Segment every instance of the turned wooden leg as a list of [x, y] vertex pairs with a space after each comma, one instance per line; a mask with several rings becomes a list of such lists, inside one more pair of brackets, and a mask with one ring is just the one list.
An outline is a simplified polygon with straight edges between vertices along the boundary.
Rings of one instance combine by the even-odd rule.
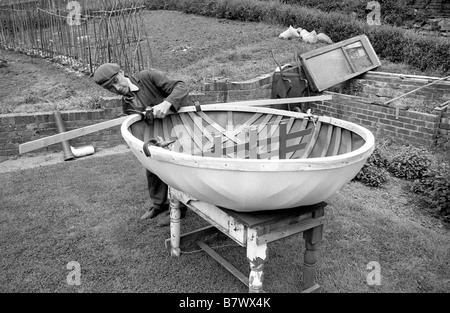
[[249, 287], [249, 293], [260, 293], [264, 292], [263, 288], [264, 274], [264, 265], [267, 259], [267, 244], [258, 245], [256, 241], [257, 236], [256, 230], [248, 229], [247, 250], [247, 257], [250, 262]]
[[306, 242], [306, 250], [304, 256], [303, 280], [303, 284], [305, 290], [315, 285], [316, 267], [317, 258], [316, 253], [316, 245], [309, 242]]
[[[316, 276], [316, 269], [317, 257], [316, 253], [317, 247], [317, 243], [322, 240], [323, 229], [323, 225], [320, 225], [304, 232], [305, 246], [306, 248], [304, 256], [303, 279], [303, 289], [305, 290], [313, 287], [317, 283], [315, 282]], [[324, 215], [324, 209], [322, 208], [313, 213], [313, 218], [320, 217]]]
[[180, 255], [180, 233], [181, 225], [180, 227], [181, 219], [181, 210], [180, 212], [181, 202], [170, 192], [171, 188], [169, 186], [169, 199], [170, 219], [171, 249], [171, 255], [179, 257]]

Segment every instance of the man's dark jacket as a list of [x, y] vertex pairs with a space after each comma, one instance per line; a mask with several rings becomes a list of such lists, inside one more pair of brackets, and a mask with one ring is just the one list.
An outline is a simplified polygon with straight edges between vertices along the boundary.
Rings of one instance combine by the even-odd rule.
[[127, 115], [127, 110], [132, 109], [140, 111], [144, 111], [147, 107], [159, 104], [166, 100], [172, 104], [171, 110], [176, 112], [183, 106], [188, 105], [189, 99], [189, 89], [186, 83], [182, 81], [169, 78], [168, 76], [161, 71], [156, 69], [150, 69], [148, 70], [144, 70], [134, 75], [129, 77], [132, 83], [137, 86], [140, 90], [133, 92], [130, 91], [127, 95], [123, 97], [123, 110]]

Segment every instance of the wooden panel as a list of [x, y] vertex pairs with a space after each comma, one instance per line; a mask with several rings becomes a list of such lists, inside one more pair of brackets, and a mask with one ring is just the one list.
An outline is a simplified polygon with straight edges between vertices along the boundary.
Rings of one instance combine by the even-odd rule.
[[[315, 144], [311, 152], [308, 157], [311, 158], [322, 157], [322, 156], [324, 149], [327, 149], [328, 149], [329, 141], [331, 138], [331, 134], [329, 134], [330, 129], [332, 131], [333, 126], [329, 124], [323, 123], [321, 126], [320, 132], [318, 136]], [[325, 151], [326, 154], [326, 150]]]
[[322, 91], [330, 87], [350, 79], [375, 68], [381, 65], [377, 55], [373, 49], [367, 36], [361, 35], [305, 53], [300, 56], [300, 60], [312, 87], [317, 91]]
[[325, 208], [328, 204], [325, 202], [321, 202], [316, 204], [308, 206], [304, 206], [288, 209], [268, 211], [243, 212], [239, 212], [223, 208], [219, 208], [224, 211], [229, 215], [234, 217], [241, 223], [249, 227], [262, 227], [269, 226], [281, 221], [286, 220], [293, 222], [299, 219], [299, 216], [303, 216], [315, 211], [319, 209]]
[[172, 140], [171, 133], [171, 129], [173, 128], [169, 128], [169, 124], [170, 118], [164, 118], [162, 122], [163, 126], [163, 130], [164, 138], [166, 141], [170, 141]]
[[258, 237], [257, 240], [258, 245], [269, 243], [273, 241], [293, 235], [318, 226], [324, 224], [325, 217], [320, 217], [318, 218], [314, 218], [303, 221], [299, 223], [287, 226], [283, 228], [269, 233]]
[[183, 153], [188, 154], [194, 154], [198, 155], [202, 153], [201, 145], [199, 146], [195, 144], [192, 138], [191, 131], [184, 125], [180, 119], [179, 115], [171, 115], [171, 117], [173, 125], [177, 125], [180, 129], [182, 131], [176, 134], [177, 138], [177, 143], [181, 145], [182, 148], [183, 146]]
[[310, 140], [309, 140], [307, 148], [306, 148], [301, 157], [302, 158], [308, 158], [310, 154], [316, 143], [316, 142], [321, 130], [321, 122], [316, 122], [313, 133]]
[[352, 146], [351, 133], [349, 130], [343, 129], [342, 132], [341, 139], [341, 143], [338, 154], [344, 154], [352, 151]]
[[217, 157], [219, 158], [223, 156], [224, 155], [222, 149], [222, 136], [220, 135], [215, 135], [213, 139], [213, 144], [212, 148], [203, 152], [203, 156], [212, 157]]
[[308, 135], [312, 132], [311, 128], [303, 130], [296, 132], [292, 132], [288, 134], [287, 133], [287, 125], [283, 123], [283, 124], [280, 125], [279, 146], [279, 158], [282, 159], [286, 159], [287, 157], [287, 153], [292, 152], [294, 152], [305, 148], [307, 144], [306, 142], [287, 146], [287, 142], [289, 139], [298, 138], [302, 138]]
[[333, 156], [338, 155], [339, 150], [341, 141], [341, 138], [342, 128], [339, 127], [335, 127], [335, 140], [332, 149], [331, 155]]
[[163, 137], [162, 126], [162, 120], [159, 118], [155, 118], [153, 121], [153, 128], [154, 132], [153, 137], [158, 140], [159, 136], [161, 138]]
[[250, 159], [257, 159], [257, 154], [258, 140], [257, 127], [251, 127], [249, 130], [249, 139], [248, 156], [246, 156]]
[[[269, 120], [265, 120], [265, 124], [260, 124], [264, 127], [259, 127], [258, 136], [259, 140], [258, 141], [260, 149], [261, 154], [265, 153], [269, 153], [271, 158], [274, 159], [278, 157], [279, 143], [280, 134], [279, 133], [279, 127], [280, 123], [284, 116], [268, 115], [270, 118]], [[267, 147], [264, 150], [264, 144]], [[275, 151], [278, 153], [270, 153]]]
[[218, 207], [204, 202], [198, 201], [191, 201], [186, 204], [188, 208], [192, 209], [194, 212], [231, 238], [241, 246], [245, 246], [247, 242], [247, 231], [245, 227], [235, 218], [229, 215], [223, 210]]
[[[248, 119], [244, 124], [240, 125], [230, 132], [230, 137], [233, 136], [236, 138], [237, 135], [250, 126], [262, 116], [262, 114], [260, 113], [256, 113]], [[239, 141], [239, 143], [243, 143], [243, 141], [241, 140], [235, 140], [235, 142]]]
[[[299, 150], [289, 153], [288, 153], [286, 157], [289, 159], [293, 159], [298, 158], [301, 154], [302, 150], [300, 148]], [[307, 118], [306, 118], [302, 120], [299, 131], [300, 130], [303, 130], [307, 128], [308, 122], [309, 122]], [[297, 137], [294, 142], [293, 145], [295, 144], [299, 144], [302, 142], [307, 142], [306, 139], [308, 138], [301, 137]], [[288, 142], [289, 146], [291, 143]], [[292, 131], [294, 131], [293, 129]]]
[[202, 122], [203, 120], [198, 114], [192, 113], [188, 113], [189, 116], [192, 120], [195, 126], [198, 130], [199, 131], [194, 131], [194, 133], [199, 133], [197, 132], [203, 133], [203, 134], [208, 140], [212, 142], [213, 141], [213, 137], [209, 130], [205, 127], [204, 127]]
[[[233, 117], [233, 112], [231, 111], [227, 111], [226, 113], [227, 117], [227, 121], [226, 128], [227, 133], [231, 135], [232, 137], [236, 137], [234, 133], [233, 132], [234, 128]], [[229, 157], [233, 157], [234, 153], [234, 143], [226, 138], [224, 138], [224, 147], [228, 149], [227, 150], [224, 154], [224, 155], [228, 155]]]
[[195, 135], [201, 143], [202, 151], [205, 152], [211, 149], [214, 143], [214, 137], [210, 132], [207, 127], [204, 126], [202, 118], [198, 115], [194, 113], [189, 112], [185, 117], [190, 126], [191, 124], [193, 128], [194, 137]]
[[327, 135], [323, 148], [322, 152], [320, 156], [323, 157], [325, 157], [327, 154], [331, 141], [333, 130], [334, 129], [333, 125], [329, 124], [328, 127]]
[[222, 126], [217, 123], [211, 118], [206, 114], [203, 112], [198, 112], [199, 116], [213, 128], [217, 130], [217, 131], [231, 140], [236, 143], [244, 143], [235, 137], [227, 133], [227, 132]]

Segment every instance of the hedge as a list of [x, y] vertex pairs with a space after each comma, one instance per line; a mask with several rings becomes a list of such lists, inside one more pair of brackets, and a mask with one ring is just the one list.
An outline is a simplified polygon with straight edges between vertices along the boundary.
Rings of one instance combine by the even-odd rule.
[[283, 4], [278, 1], [238, 0], [152, 0], [147, 3], [148, 10], [176, 10], [191, 14], [245, 21], [264, 22], [278, 25], [300, 27], [325, 33], [336, 42], [363, 34], [367, 35], [379, 57], [394, 62], [403, 62], [423, 71], [438, 71], [443, 73], [450, 72], [450, 40], [417, 34], [412, 31], [389, 25], [371, 26], [364, 22], [337, 12], [325, 12], [297, 5]]
[[[398, 26], [403, 26], [407, 23], [419, 19], [424, 19], [425, 17], [424, 13], [417, 12], [414, 16], [414, 8], [422, 6], [415, 3], [415, 0], [376, 0], [380, 5], [381, 17], [382, 23]], [[280, 2], [288, 4], [300, 5], [306, 7], [314, 8], [326, 12], [339, 12], [345, 14], [355, 14], [358, 19], [365, 20], [370, 9], [366, 10], [369, 0], [326, 0], [328, 1], [320, 0], [280, 0]]]

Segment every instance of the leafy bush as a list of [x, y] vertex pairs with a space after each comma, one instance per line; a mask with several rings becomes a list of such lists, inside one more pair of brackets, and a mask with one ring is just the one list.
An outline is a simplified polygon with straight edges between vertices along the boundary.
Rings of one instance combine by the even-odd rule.
[[354, 0], [350, 1], [334, 0], [323, 1], [317, 0], [281, 0], [280, 2], [287, 4], [291, 4], [304, 6], [314, 8], [326, 12], [340, 12], [348, 14], [355, 12], [358, 18], [364, 18], [366, 15], [365, 11], [368, 1], [366, 0]]
[[381, 152], [377, 147], [368, 159], [368, 163], [372, 164], [379, 168], [386, 168], [389, 163], [389, 162], [382, 154]]
[[431, 163], [430, 158], [426, 154], [426, 150], [418, 148], [409, 145], [406, 149], [392, 159], [388, 166], [387, 170], [397, 177], [407, 179], [413, 179], [422, 178], [428, 170]]
[[366, 163], [357, 175], [355, 179], [356, 180], [360, 181], [364, 184], [373, 187], [380, 187], [385, 184], [388, 180], [387, 176], [384, 170], [381, 170], [376, 166], [372, 164], [368, 163]]
[[450, 161], [450, 132], [446, 133], [440, 133], [437, 135], [435, 145], [436, 149], [441, 151], [445, 153], [447, 157], [448, 161]]
[[[355, 14], [358, 19], [365, 20], [367, 17], [368, 12], [366, 8], [369, 0], [329, 0], [325, 1], [321, 0], [281, 0], [282, 3], [299, 5], [314, 8], [326, 12], [337, 12], [345, 14]], [[410, 4], [411, 0], [377, 0], [380, 4], [381, 16], [382, 23], [385, 24], [385, 23], [398, 26], [403, 26], [406, 22], [415, 18], [413, 15], [413, 7], [404, 6]]]
[[415, 67], [422, 71], [430, 68], [445, 72], [450, 70], [450, 40], [443, 40], [438, 37], [419, 35], [409, 31], [405, 33], [403, 44], [402, 54], [405, 62], [409, 64], [415, 64]]
[[380, 187], [385, 184], [388, 180], [388, 176], [386, 172], [385, 168], [388, 162], [386, 158], [382, 156], [379, 150], [375, 149], [371, 156], [368, 159], [358, 174], [356, 175], [355, 180], [361, 181], [364, 184], [373, 187]]
[[422, 195], [424, 201], [434, 208], [436, 208], [441, 215], [446, 219], [450, 221], [450, 172], [447, 167], [442, 167], [438, 170], [432, 171], [427, 172], [424, 177], [415, 181], [410, 189], [414, 192]]
[[365, 33], [368, 37], [374, 49], [377, 53], [379, 57], [384, 58], [392, 62], [404, 62], [404, 57], [405, 31], [401, 29], [387, 25], [382, 25], [375, 27], [368, 27]]

